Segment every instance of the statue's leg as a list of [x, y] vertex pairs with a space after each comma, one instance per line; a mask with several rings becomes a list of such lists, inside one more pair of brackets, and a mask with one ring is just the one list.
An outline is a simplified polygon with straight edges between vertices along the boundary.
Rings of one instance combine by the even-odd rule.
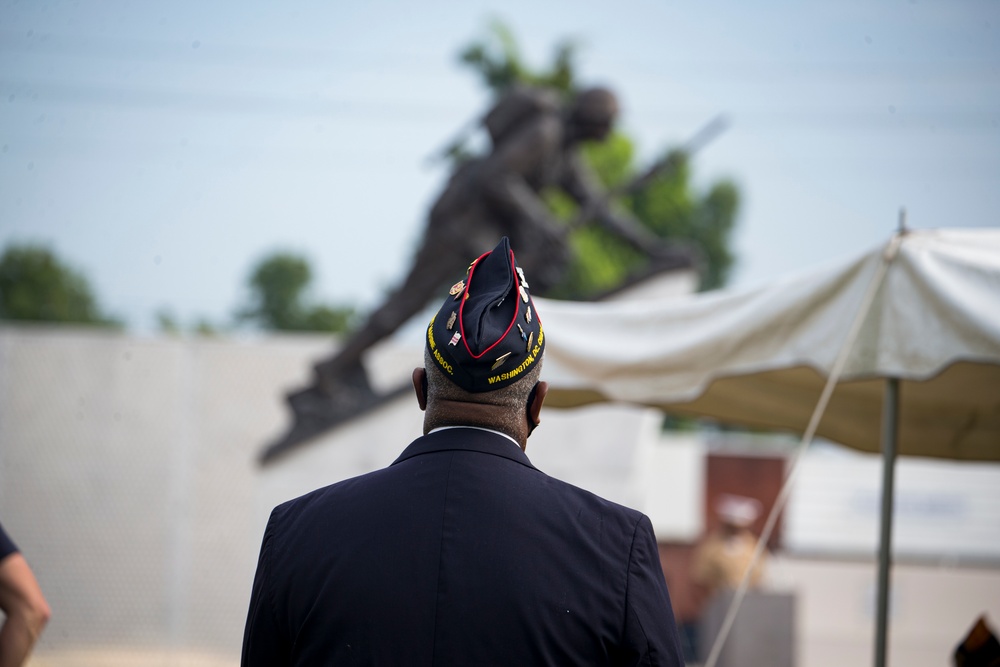
[[428, 236], [418, 252], [406, 278], [394, 292], [370, 315], [362, 326], [349, 336], [334, 356], [314, 365], [314, 383], [306, 388], [290, 393], [287, 400], [295, 415], [296, 422], [292, 432], [308, 437], [339, 421], [349, 418], [381, 399], [370, 386], [362, 360], [364, 352], [393, 333], [409, 319], [425, 307], [440, 288], [466, 268], [468, 259], [457, 248], [445, 247], [434, 236]]
[[345, 385], [351, 389], [369, 390], [362, 363], [362, 353], [389, 336], [425, 307], [439, 290], [466, 268], [468, 260], [464, 252], [434, 235], [428, 236], [418, 252], [405, 279], [374, 312], [369, 315], [364, 324], [349, 336], [334, 357], [319, 363], [315, 366], [317, 386], [330, 395]]

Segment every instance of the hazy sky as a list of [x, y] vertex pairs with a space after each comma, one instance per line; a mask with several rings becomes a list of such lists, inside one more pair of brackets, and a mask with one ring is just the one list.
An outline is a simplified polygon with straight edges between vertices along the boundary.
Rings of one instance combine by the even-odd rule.
[[139, 331], [153, 329], [156, 311], [166, 307], [188, 326], [201, 317], [224, 324], [243, 298], [247, 275], [257, 259], [280, 248], [308, 256], [317, 274], [316, 298], [368, 307], [403, 274], [429, 205], [448, 176], [443, 165], [429, 165], [426, 158], [487, 107], [487, 92], [456, 57], [463, 46], [486, 35], [490, 19], [501, 18], [517, 35], [531, 64], [548, 64], [556, 42], [569, 37], [580, 42], [579, 79], [612, 86], [624, 101], [623, 125], [647, 162], [721, 113], [731, 121], [728, 130], [696, 157], [692, 166], [701, 187], [723, 177], [737, 182], [744, 197], [734, 242], [739, 261], [731, 285], [755, 283], [874, 247], [892, 235], [902, 205], [912, 227], [1000, 225], [1000, 3], [955, 1], [739, 2], [371, 2], [22, 2], [0, 2], [0, 247], [14, 241], [44, 242], [89, 277], [105, 308]]

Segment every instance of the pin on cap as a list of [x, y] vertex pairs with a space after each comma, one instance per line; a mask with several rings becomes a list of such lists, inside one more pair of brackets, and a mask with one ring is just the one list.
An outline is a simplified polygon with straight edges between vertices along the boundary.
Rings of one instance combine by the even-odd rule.
[[495, 370], [503, 364], [512, 353], [513, 352], [507, 352], [499, 357], [494, 363], [491, 368], [491, 370]]

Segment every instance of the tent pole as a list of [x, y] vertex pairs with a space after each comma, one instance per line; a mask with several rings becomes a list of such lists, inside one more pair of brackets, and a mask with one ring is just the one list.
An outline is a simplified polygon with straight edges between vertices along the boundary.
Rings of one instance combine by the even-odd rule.
[[883, 401], [882, 432], [883, 472], [878, 572], [877, 579], [877, 603], [875, 657], [875, 667], [886, 667], [888, 626], [889, 582], [892, 544], [891, 540], [893, 513], [894, 487], [894, 475], [897, 452], [898, 428], [899, 384], [898, 378], [887, 378]]

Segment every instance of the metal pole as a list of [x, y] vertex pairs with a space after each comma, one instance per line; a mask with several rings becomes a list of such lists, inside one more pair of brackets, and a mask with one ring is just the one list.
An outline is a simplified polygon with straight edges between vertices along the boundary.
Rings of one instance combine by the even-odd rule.
[[891, 539], [893, 512], [895, 463], [897, 454], [899, 391], [899, 379], [890, 377], [886, 383], [883, 406], [882, 427], [883, 474], [880, 531], [879, 558], [877, 580], [877, 603], [875, 657], [875, 667], [885, 667], [887, 655], [889, 580], [891, 561]]

